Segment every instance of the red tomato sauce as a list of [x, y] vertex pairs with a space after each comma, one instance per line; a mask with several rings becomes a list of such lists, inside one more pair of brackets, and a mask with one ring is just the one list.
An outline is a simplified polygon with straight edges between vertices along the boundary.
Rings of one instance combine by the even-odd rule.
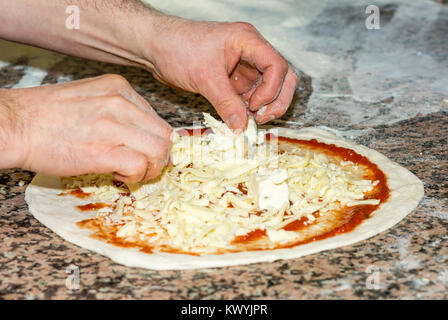
[[82, 211], [93, 211], [106, 207], [111, 206], [105, 203], [89, 203], [89, 204], [77, 206], [78, 209]]
[[[262, 241], [268, 239], [265, 230], [257, 229], [252, 231], [245, 235], [235, 237], [232, 243], [237, 249], [221, 249], [215, 254], [244, 251], [264, 250], [295, 247], [299, 245], [332, 237], [339, 234], [351, 232], [365, 220], [387, 200], [390, 192], [387, 183], [387, 179], [384, 173], [373, 163], [363, 156], [350, 149], [337, 146], [333, 144], [325, 144], [314, 139], [310, 140], [297, 139], [279, 136], [277, 141], [296, 145], [301, 148], [307, 148], [344, 161], [349, 161], [367, 168], [366, 179], [378, 182], [374, 189], [366, 195], [365, 199], [380, 199], [380, 205], [361, 205], [343, 208], [334, 213], [339, 225], [330, 231], [294, 243], [267, 247]], [[79, 227], [91, 229], [96, 232], [91, 236], [102, 240], [120, 247], [139, 248], [141, 252], [152, 253], [154, 248], [146, 242], [137, 240], [133, 241], [115, 236], [121, 226], [105, 226], [96, 219], [88, 219], [77, 223]], [[319, 220], [319, 216], [317, 212], [315, 221], [311, 221], [304, 217], [288, 224], [282, 228], [287, 231], [305, 231]], [[161, 252], [200, 255], [197, 253], [188, 252], [165, 246], [161, 246], [156, 249]], [[79, 209], [85, 211], [95, 210], [108, 204], [91, 204], [84, 206], [80, 206]], [[69, 193], [80, 198], [84, 198], [90, 195], [79, 190], [74, 190]], [[179, 135], [193, 135], [193, 129], [184, 129]], [[246, 195], [247, 189], [241, 183], [237, 188]], [[207, 129], [199, 129], [198, 134], [205, 134]], [[270, 134], [266, 134], [267, 142], [274, 136]], [[261, 211], [248, 214], [261, 214]]]

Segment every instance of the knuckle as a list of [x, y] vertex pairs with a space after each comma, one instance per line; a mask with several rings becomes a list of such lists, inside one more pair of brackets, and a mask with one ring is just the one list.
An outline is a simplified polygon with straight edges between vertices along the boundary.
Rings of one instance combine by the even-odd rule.
[[128, 87], [129, 85], [128, 81], [123, 76], [116, 74], [106, 74], [104, 77], [104, 81], [106, 81], [109, 87], [110, 86], [115, 88], [119, 88]]
[[111, 118], [106, 116], [103, 116], [95, 120], [94, 126], [91, 127], [91, 134], [98, 133], [112, 132], [116, 132], [119, 128], [121, 126], [120, 123], [115, 120]]
[[116, 94], [118, 95], [112, 95], [106, 98], [105, 101], [104, 107], [108, 108], [106, 109], [118, 110], [122, 110], [128, 107], [129, 103], [123, 96]]
[[164, 159], [168, 153], [169, 151], [169, 147], [167, 142], [161, 140], [158, 143], [157, 150], [158, 148], [158, 157], [162, 159]]
[[251, 23], [240, 21], [236, 22], [234, 22], [232, 23], [232, 27], [239, 31], [253, 32], [257, 32], [257, 30]]
[[287, 61], [285, 59], [278, 51], [273, 48], [272, 47], [273, 52], [272, 59], [273, 63], [276, 67], [280, 74], [282, 74], [283, 78], [288, 73], [289, 69], [289, 65]]
[[281, 68], [284, 75], [286, 75], [289, 69], [289, 65], [287, 61], [280, 55], [281, 63]]
[[292, 79], [295, 87], [297, 87], [297, 86], [299, 83], [299, 78], [297, 72], [293, 70], [292, 73]]
[[163, 159], [163, 157], [167, 154], [169, 150], [168, 143], [165, 139], [160, 136], [152, 134], [145, 134], [140, 137], [145, 140], [145, 149], [144, 153], [145, 153], [149, 160], [156, 160]]
[[148, 170], [145, 176], [142, 180], [142, 181], [146, 182], [150, 180], [155, 178], [160, 175], [163, 169], [161, 168], [153, 168], [149, 170]]
[[192, 83], [196, 83], [196, 87], [193, 92], [197, 92], [202, 94], [206, 93], [204, 91], [209, 87], [210, 77], [210, 72], [204, 66], [200, 66], [195, 69], [196, 71], [194, 77], [188, 82]]
[[222, 97], [219, 97], [219, 98], [214, 104], [216, 110], [221, 117], [225, 117], [228, 114], [232, 113], [232, 106], [236, 105], [235, 104], [235, 99], [230, 97], [224, 97], [226, 96]]
[[136, 156], [134, 160], [131, 167], [128, 170], [129, 177], [130, 176], [135, 177], [143, 177], [146, 173], [148, 163], [145, 157], [143, 156]]
[[146, 170], [146, 174], [143, 180], [146, 181], [160, 175], [164, 167], [167, 165], [169, 157], [169, 147], [167, 143], [160, 139], [160, 141], [155, 143], [157, 145], [153, 145], [153, 150], [152, 155], [149, 160], [148, 170]]
[[145, 157], [144, 156], [140, 156], [135, 159], [134, 168], [135, 172], [139, 174], [145, 173], [147, 166], [148, 163]]
[[278, 96], [281, 89], [281, 87], [273, 86], [272, 86], [266, 94], [266, 100], [270, 103], [275, 100]]
[[91, 141], [91, 142], [82, 146], [83, 150], [83, 154], [88, 154], [91, 159], [94, 159], [101, 158], [102, 155], [107, 154], [109, 150], [108, 149], [104, 144], [96, 142], [97, 141]]
[[163, 138], [167, 140], [165, 141], [171, 141], [171, 139], [173, 135], [173, 129], [172, 127], [168, 125], [164, 125], [164, 128], [161, 130], [163, 134]]

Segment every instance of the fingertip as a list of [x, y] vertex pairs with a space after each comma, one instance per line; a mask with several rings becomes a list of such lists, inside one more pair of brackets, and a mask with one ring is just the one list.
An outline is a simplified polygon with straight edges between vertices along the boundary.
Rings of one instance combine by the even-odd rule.
[[163, 171], [165, 167], [165, 165], [161, 165], [160, 163], [153, 163], [149, 162], [148, 165], [148, 169], [146, 173], [144, 178], [141, 180], [144, 182], [146, 182], [155, 178], [159, 176]]
[[129, 179], [127, 177], [117, 173], [113, 173], [113, 175], [114, 179], [120, 181], [124, 183], [129, 183]]
[[236, 132], [242, 131], [246, 128], [247, 124], [247, 114], [243, 113], [243, 114], [234, 113], [236, 114], [232, 114], [227, 121], [225, 121], [230, 129], [234, 130]]
[[210, 102], [214, 107], [220, 116], [230, 129], [235, 130], [244, 130], [247, 124], [247, 113], [246, 115], [247, 106], [245, 103], [232, 86], [227, 74], [222, 74], [216, 81], [207, 83], [207, 85], [201, 92]]
[[136, 183], [142, 181], [146, 175], [148, 170], [148, 163], [145, 156], [141, 153], [125, 146], [121, 146], [116, 148], [108, 154], [107, 161], [115, 167], [113, 171], [114, 177], [118, 180], [127, 183]]
[[[271, 77], [270, 79], [263, 80], [261, 84], [257, 87], [251, 96], [249, 100], [249, 109], [252, 111], [256, 111], [264, 106], [269, 104], [273, 102], [279, 95], [282, 89], [283, 84], [284, 80], [284, 75], [280, 78], [276, 79]], [[271, 81], [269, 83], [264, 81]]]
[[255, 117], [255, 121], [259, 124], [264, 124], [270, 121], [275, 119], [277, 117], [274, 115], [267, 115], [263, 116], [257, 116]]
[[163, 170], [167, 167], [173, 165], [171, 158], [171, 153], [168, 148], [166, 153], [164, 157], [160, 159], [153, 159], [148, 161], [147, 166], [147, 170], [145, 175], [143, 179], [144, 182], [146, 182], [157, 177], [162, 174]]

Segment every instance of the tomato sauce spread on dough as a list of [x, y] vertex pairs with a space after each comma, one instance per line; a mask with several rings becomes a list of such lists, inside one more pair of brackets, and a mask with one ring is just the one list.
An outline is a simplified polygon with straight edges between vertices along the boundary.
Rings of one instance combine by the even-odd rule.
[[[265, 230], [257, 229], [252, 231], [245, 235], [236, 236], [231, 243], [232, 248], [226, 249], [220, 249], [212, 254], [222, 254], [232, 252], [279, 249], [280, 248], [289, 248], [315, 241], [321, 240], [352, 231], [364, 221], [388, 199], [390, 191], [387, 184], [387, 179], [385, 175], [377, 166], [365, 157], [350, 149], [320, 142], [315, 139], [305, 140], [279, 136], [275, 137], [279, 144], [279, 152], [282, 152], [282, 147], [298, 147], [325, 154], [330, 157], [360, 165], [366, 168], [365, 179], [378, 182], [371, 191], [366, 194], [364, 199], [377, 199], [381, 202], [376, 205], [359, 205], [341, 208], [326, 216], [322, 216], [317, 212], [313, 214], [316, 218], [312, 223], [308, 218], [303, 217], [284, 226], [282, 230], [298, 232], [301, 236], [292, 243], [280, 244], [270, 243]], [[121, 225], [105, 225], [100, 223], [94, 218], [78, 222], [78, 227], [90, 229], [94, 231], [93, 237], [120, 247], [136, 248], [143, 252], [152, 253], [155, 248], [142, 241], [131, 241], [115, 236]], [[157, 251], [172, 253], [199, 255], [198, 253], [188, 252], [165, 246], [157, 246]], [[78, 207], [82, 211], [96, 210], [108, 205], [106, 204], [96, 203]], [[89, 195], [77, 190], [69, 192], [75, 196], [83, 198]], [[248, 192], [240, 184], [237, 188], [244, 193]], [[274, 137], [270, 134], [266, 134], [267, 142]], [[187, 130], [188, 134], [192, 135], [194, 130]], [[261, 214], [261, 212], [251, 212], [248, 214]], [[205, 131], [201, 130], [201, 134]]]

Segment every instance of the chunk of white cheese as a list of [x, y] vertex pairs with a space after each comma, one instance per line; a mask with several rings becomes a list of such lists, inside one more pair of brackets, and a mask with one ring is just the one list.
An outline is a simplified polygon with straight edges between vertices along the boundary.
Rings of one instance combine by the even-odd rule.
[[126, 184], [132, 194], [136, 200], [139, 200], [144, 198], [153, 192], [160, 189], [160, 184], [157, 179], [155, 179], [144, 183], [128, 184]]
[[288, 207], [289, 203], [288, 192], [288, 186], [287, 181], [288, 175], [286, 169], [276, 169], [265, 175], [257, 173], [253, 173], [249, 179], [248, 186], [248, 190], [254, 199], [258, 210], [278, 211], [284, 207]]
[[123, 238], [134, 235], [135, 234], [137, 229], [136, 225], [137, 224], [133, 221], [126, 224], [119, 229], [117, 233], [116, 232], [117, 237]]
[[249, 145], [251, 146], [255, 146], [257, 143], [258, 133], [257, 126], [253, 117], [249, 117], [247, 127], [244, 133], [245, 136]]
[[295, 239], [297, 237], [297, 233], [292, 231], [279, 230], [275, 230], [269, 229], [268, 231], [267, 229], [267, 234], [270, 240], [274, 242], [281, 242], [279, 243], [291, 241]]
[[207, 113], [203, 113], [204, 121], [206, 125], [212, 129], [215, 134], [222, 135], [232, 135], [232, 130], [228, 128], [228, 126], [224, 123], [215, 119], [211, 115]]

